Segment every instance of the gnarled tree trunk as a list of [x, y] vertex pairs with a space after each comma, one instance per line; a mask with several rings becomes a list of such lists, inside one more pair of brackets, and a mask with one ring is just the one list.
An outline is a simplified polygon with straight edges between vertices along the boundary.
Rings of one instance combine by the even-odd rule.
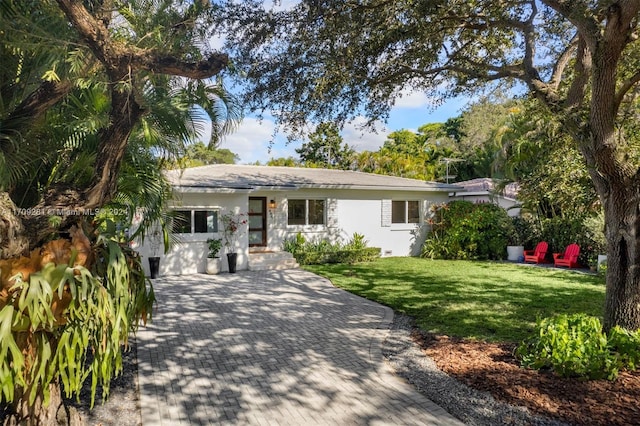
[[25, 230], [21, 219], [18, 213], [18, 209], [6, 192], [0, 192], [0, 259], [6, 259], [26, 253], [29, 247], [29, 242], [25, 235]]
[[85, 423], [77, 410], [73, 407], [65, 406], [63, 402], [60, 384], [56, 382], [50, 384], [49, 389], [50, 396], [48, 405], [45, 405], [42, 394], [38, 395], [33, 405], [28, 404], [27, 398], [16, 399], [12, 408], [14, 412], [9, 414], [3, 426], [41, 426], [45, 425], [50, 426], [56, 425], [75, 426], [83, 426]]

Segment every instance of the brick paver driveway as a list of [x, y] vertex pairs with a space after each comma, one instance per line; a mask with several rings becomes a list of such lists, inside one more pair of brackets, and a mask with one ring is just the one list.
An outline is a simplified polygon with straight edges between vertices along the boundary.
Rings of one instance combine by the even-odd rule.
[[391, 373], [381, 354], [381, 345], [393, 315], [390, 309], [335, 288], [327, 280], [301, 270], [246, 272], [213, 276], [201, 275], [162, 278], [153, 281], [158, 301], [152, 323], [138, 332], [139, 379], [143, 424], [147, 425], [230, 424], [321, 425], [418, 424], [460, 424], [443, 410]]

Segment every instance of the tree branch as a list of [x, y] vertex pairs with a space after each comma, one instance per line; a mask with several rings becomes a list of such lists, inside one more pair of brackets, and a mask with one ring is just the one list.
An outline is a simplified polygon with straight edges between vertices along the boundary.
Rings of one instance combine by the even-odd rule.
[[615, 99], [615, 105], [617, 110], [624, 99], [625, 95], [640, 81], [640, 69], [633, 76], [626, 80], [622, 82], [619, 89], [616, 94]]
[[5, 121], [18, 120], [23, 120], [32, 121], [36, 119], [68, 94], [73, 87], [70, 81], [54, 82], [56, 81], [42, 81], [39, 87], [26, 97], [11, 113]]
[[60, 7], [67, 17], [96, 56], [106, 68], [108, 73], [115, 71], [119, 74], [129, 66], [154, 72], [197, 79], [209, 78], [221, 72], [228, 65], [228, 58], [226, 54], [214, 53], [205, 60], [196, 62], [184, 61], [163, 53], [149, 51], [132, 46], [128, 46], [112, 39], [107, 28], [102, 21], [95, 19], [87, 10], [79, 0], [57, 0]]
[[566, 105], [570, 110], [575, 110], [583, 104], [587, 87], [591, 76], [592, 60], [591, 53], [587, 48], [586, 44], [583, 38], [579, 37], [574, 68], [575, 74], [574, 78], [567, 94]]
[[228, 66], [228, 56], [225, 54], [215, 53], [210, 55], [208, 59], [197, 62], [186, 62], [168, 55], [150, 53], [136, 48], [136, 52], [131, 54], [130, 59], [132, 65], [136, 68], [151, 71], [158, 73], [184, 77], [194, 79], [205, 79], [216, 75]]
[[587, 12], [572, 0], [541, 0], [541, 2], [554, 10], [574, 25], [577, 29], [579, 34], [583, 36], [587, 45], [592, 52], [594, 52], [598, 41], [600, 37], [600, 30], [599, 21], [595, 18], [590, 18]]
[[[110, 125], [98, 133], [99, 146], [96, 159], [94, 179], [90, 187], [80, 195], [80, 199], [75, 201], [76, 205], [89, 209], [102, 206], [111, 199], [116, 190], [117, 178], [131, 132], [144, 112], [132, 93], [135, 89], [136, 71], [146, 71], [195, 79], [209, 78], [221, 72], [227, 66], [228, 58], [223, 54], [213, 54], [208, 59], [197, 62], [184, 61], [169, 54], [146, 50], [127, 45], [111, 38], [109, 31], [103, 20], [96, 19], [85, 7], [81, 0], [57, 0], [58, 4], [82, 39], [105, 68], [111, 84], [111, 98]], [[60, 202], [65, 202], [64, 194], [54, 191], [49, 196], [48, 203], [55, 205]], [[118, 88], [124, 82], [126, 89]]]
[[557, 91], [559, 88], [565, 70], [573, 56], [576, 50], [578, 39], [577, 34], [570, 42], [563, 51], [554, 65], [554, 68], [549, 83], [553, 90]]
[[[73, 86], [69, 81], [58, 82], [50, 81], [42, 81], [39, 87], [26, 97], [9, 115], [2, 123], [5, 131], [12, 130], [19, 132], [26, 126], [37, 119], [70, 92]], [[11, 149], [11, 144], [4, 143], [0, 138], [0, 152], [6, 152]]]
[[117, 180], [122, 160], [126, 151], [129, 137], [139, 119], [143, 115], [144, 111], [129, 92], [112, 91], [112, 105], [110, 113], [111, 124], [99, 133], [98, 138], [100, 142], [96, 159], [94, 179], [90, 188], [85, 192], [86, 200], [84, 208], [91, 209], [102, 206], [106, 202], [110, 201], [111, 197], [117, 190]]

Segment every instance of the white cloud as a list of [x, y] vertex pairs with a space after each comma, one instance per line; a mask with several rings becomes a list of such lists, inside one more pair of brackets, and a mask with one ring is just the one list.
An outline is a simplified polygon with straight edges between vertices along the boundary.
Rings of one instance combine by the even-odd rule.
[[223, 51], [223, 49], [225, 41], [224, 37], [220, 36], [214, 36], [209, 39], [209, 47], [214, 50], [219, 51]]
[[434, 105], [435, 99], [429, 96], [425, 92], [417, 91], [411, 91], [406, 89], [401, 91], [394, 104], [394, 108], [416, 108], [433, 107]]
[[[237, 154], [240, 158], [239, 164], [253, 163], [258, 161], [264, 164], [271, 158], [291, 157], [299, 158], [295, 150], [300, 146], [301, 142], [286, 143], [286, 138], [279, 134], [274, 137], [275, 124], [273, 120], [267, 119], [260, 120], [252, 117], [245, 117], [236, 131], [224, 137], [219, 148], [226, 148]], [[363, 116], [345, 125], [341, 133], [343, 140], [357, 151], [369, 150], [375, 151], [383, 144], [389, 131], [382, 122], [376, 122], [377, 133], [362, 127], [366, 120]]]
[[245, 117], [236, 131], [224, 137], [219, 148], [226, 148], [237, 154], [240, 158], [240, 163], [252, 163], [256, 161], [264, 163], [273, 157], [286, 157], [295, 154], [293, 145], [285, 146], [284, 142], [277, 138], [272, 142], [275, 125], [273, 121], [266, 119], [261, 120], [250, 117]]
[[346, 124], [341, 133], [343, 140], [357, 151], [365, 151], [363, 150], [375, 151], [379, 149], [383, 144], [389, 131], [382, 122], [376, 122], [375, 125], [376, 132], [361, 127], [367, 122], [364, 117], [359, 117], [354, 120]]

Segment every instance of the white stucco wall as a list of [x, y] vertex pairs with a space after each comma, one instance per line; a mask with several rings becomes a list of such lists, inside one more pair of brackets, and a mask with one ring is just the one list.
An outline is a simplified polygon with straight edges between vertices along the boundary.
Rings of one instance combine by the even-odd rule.
[[[447, 192], [431, 193], [412, 191], [382, 191], [331, 189], [301, 189], [293, 190], [249, 191], [238, 193], [186, 193], [177, 197], [173, 204], [174, 209], [201, 209], [227, 211], [232, 208], [237, 213], [247, 213], [249, 197], [266, 197], [268, 207], [270, 199], [276, 202], [275, 209], [267, 208], [267, 250], [280, 251], [285, 239], [295, 237], [299, 231], [309, 240], [327, 238], [333, 241], [341, 240], [345, 242], [356, 232], [364, 235], [370, 247], [381, 247], [383, 256], [405, 256], [418, 254], [424, 240], [430, 206], [434, 203], [447, 202], [448, 196]], [[217, 233], [179, 234], [180, 243], [173, 246], [168, 254], [161, 254], [160, 275], [179, 275], [205, 272], [207, 250], [206, 239], [211, 238], [222, 238], [222, 229]], [[287, 225], [288, 199], [326, 199], [326, 212], [325, 225]], [[383, 221], [383, 202], [419, 200], [421, 209], [421, 224], [391, 224], [389, 219]], [[240, 232], [239, 243], [234, 251], [238, 253], [237, 270], [248, 269], [249, 250], [248, 245], [248, 226], [244, 225]], [[148, 243], [138, 249], [144, 259], [152, 254]], [[223, 250], [223, 271], [229, 271]], [[148, 273], [148, 263], [146, 259], [143, 262]], [[415, 232], [419, 227], [421, 232]]]
[[[210, 238], [223, 238], [221, 225], [219, 223], [219, 232], [213, 233], [177, 234], [179, 242], [173, 245], [169, 253], [158, 253], [161, 258], [159, 272], [161, 276], [170, 275], [181, 275], [197, 273], [204, 273], [206, 269], [206, 259], [208, 251], [206, 240]], [[222, 212], [233, 210], [237, 213], [246, 212], [248, 208], [248, 194], [244, 193], [234, 194], [203, 194], [185, 193], [176, 198], [172, 205], [176, 210], [197, 209], [218, 210]], [[239, 242], [234, 250], [238, 254], [237, 265], [238, 270], [248, 269], [248, 248], [246, 243], [247, 233], [247, 224], [241, 228], [239, 235]], [[144, 259], [152, 255], [149, 243], [145, 242], [138, 250]], [[223, 247], [221, 253], [223, 271], [228, 271], [225, 248]], [[147, 260], [143, 259], [145, 270], [149, 273]]]
[[[407, 192], [319, 189], [302, 189], [294, 191], [282, 191], [266, 195], [268, 199], [275, 199], [277, 206], [272, 216], [268, 218], [269, 236], [269, 249], [280, 250], [285, 239], [294, 237], [299, 232], [309, 240], [327, 238], [333, 241], [341, 240], [345, 242], [356, 232], [365, 236], [370, 246], [381, 248], [383, 256], [398, 256], [417, 255], [420, 251], [427, 227], [425, 219], [431, 204], [448, 201], [448, 193]], [[288, 199], [327, 199], [327, 218], [326, 225], [287, 225]], [[421, 202], [421, 231], [416, 234], [417, 224], [392, 224], [382, 227], [382, 200], [417, 200]], [[251, 196], [265, 196], [261, 193], [256, 193]]]

